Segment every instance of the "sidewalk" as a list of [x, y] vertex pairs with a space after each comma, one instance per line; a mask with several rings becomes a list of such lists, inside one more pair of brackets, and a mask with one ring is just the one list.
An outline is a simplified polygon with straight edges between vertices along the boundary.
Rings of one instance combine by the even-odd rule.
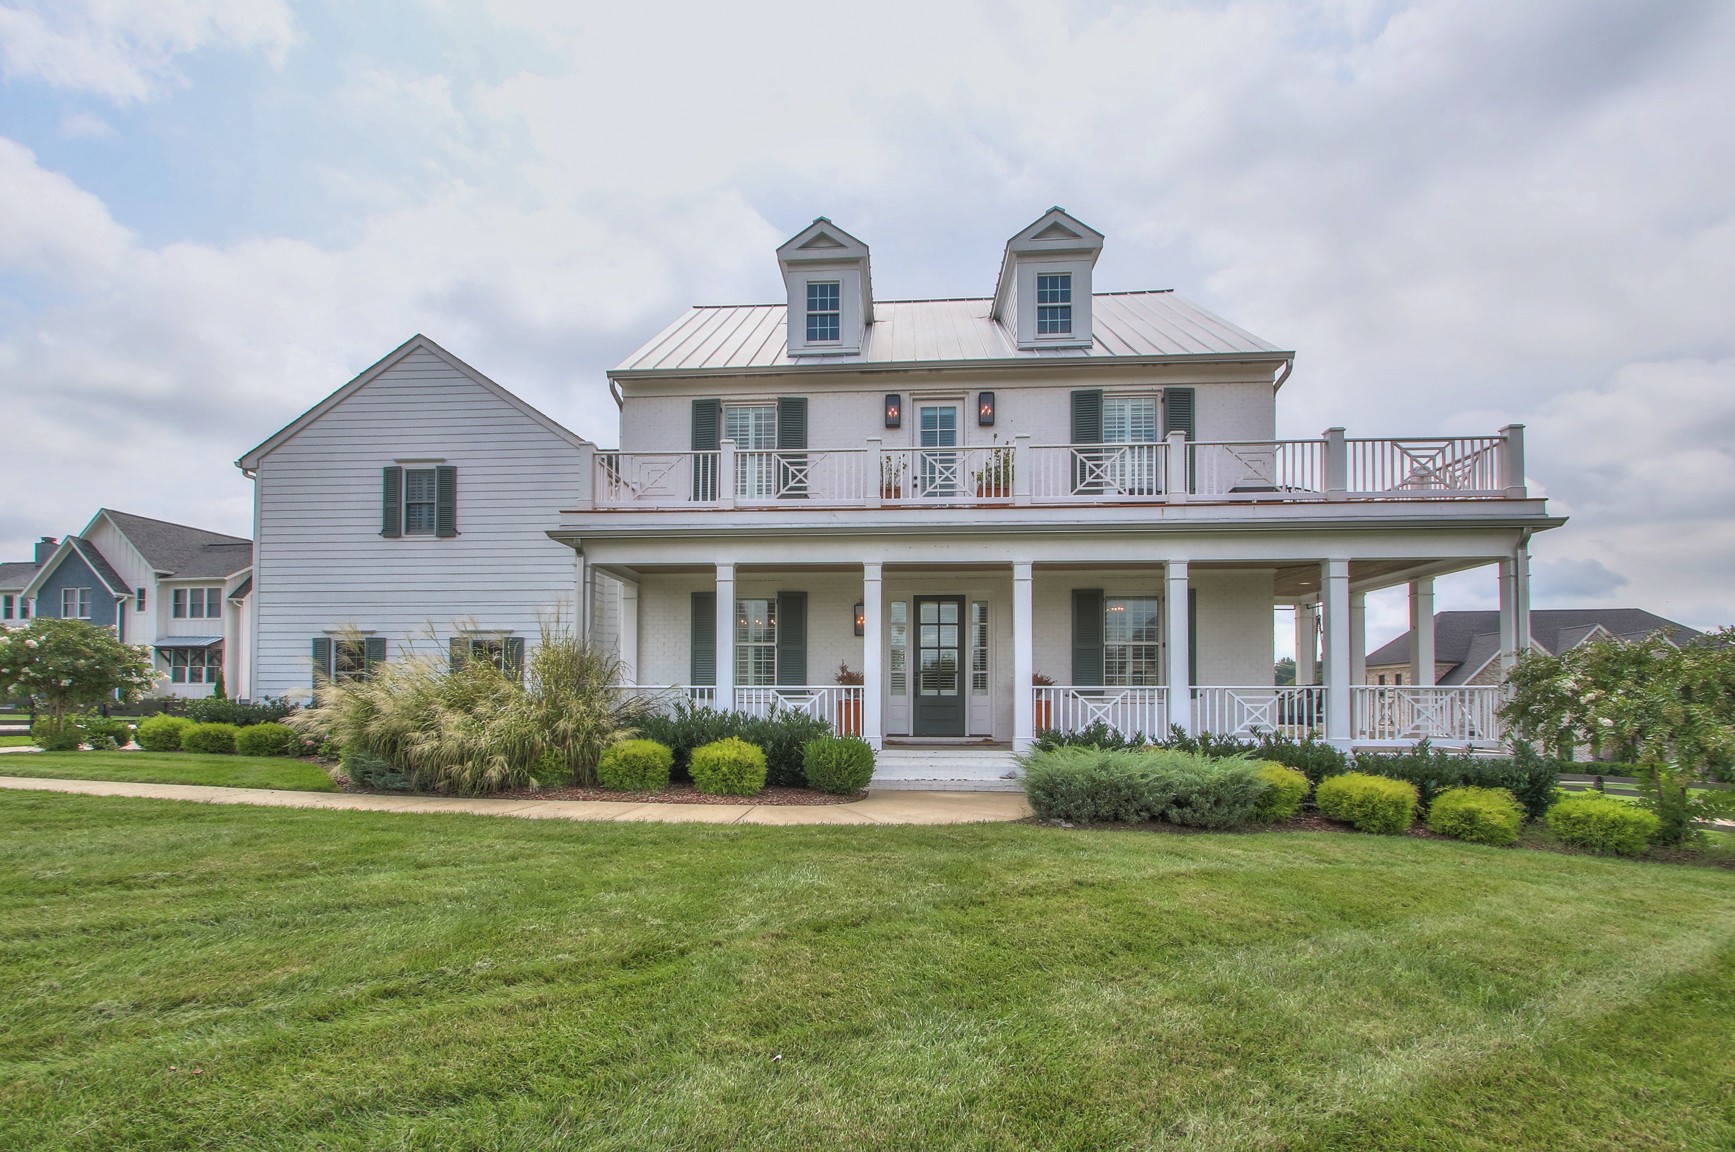
[[1032, 814], [1022, 794], [1001, 792], [879, 791], [853, 803], [813, 806], [670, 804], [597, 801], [547, 801], [303, 792], [298, 791], [0, 776], [0, 790], [38, 791], [260, 806], [402, 813], [451, 813], [563, 820], [768, 825], [936, 825], [1019, 820]]

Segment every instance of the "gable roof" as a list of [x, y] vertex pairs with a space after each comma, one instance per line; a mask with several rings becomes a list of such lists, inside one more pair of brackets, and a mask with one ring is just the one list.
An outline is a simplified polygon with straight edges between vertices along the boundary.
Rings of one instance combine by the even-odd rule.
[[[1699, 636], [1699, 632], [1641, 609], [1620, 608], [1612, 609], [1531, 610], [1532, 644], [1548, 654], [1557, 655], [1582, 643], [1599, 630], [1622, 639], [1636, 639], [1662, 630], [1677, 646]], [[1434, 616], [1436, 663], [1451, 665], [1453, 670], [1439, 677], [1442, 684], [1459, 682], [1449, 678], [1463, 668], [1465, 677], [1473, 676], [1486, 662], [1488, 657], [1477, 658], [1490, 639], [1498, 651], [1499, 613], [1495, 611], [1447, 611]], [[1365, 663], [1371, 667], [1409, 664], [1411, 635], [1406, 631], [1368, 655]]]
[[441, 359], [460, 373], [557, 435], [578, 447], [590, 446], [590, 442], [558, 423], [426, 337], [418, 333], [238, 459], [235, 464], [246, 472], [256, 469], [264, 457], [408, 356], [418, 351], [425, 351]]
[[42, 564], [22, 591], [25, 596], [34, 597], [46, 581], [69, 556], [77, 555], [93, 575], [109, 592], [117, 597], [131, 596], [132, 590], [111, 564], [90, 541], [81, 537], [69, 535], [63, 539], [49, 560]]
[[[1092, 294], [1093, 342], [1087, 347], [1019, 349], [1015, 335], [992, 317], [992, 298], [876, 302], [860, 353], [825, 358], [827, 366], [900, 366], [938, 362], [958, 366], [972, 363], [1072, 359], [1288, 358], [1293, 355], [1168, 290]], [[788, 355], [786, 304], [693, 306], [611, 372], [611, 376], [654, 372], [678, 374], [764, 369], [815, 370], [815, 365]]]
[[27, 586], [40, 566], [33, 561], [26, 562], [0, 562], [0, 591], [15, 592]]
[[1005, 245], [992, 306], [993, 315], [998, 319], [1004, 313], [1018, 256], [1029, 254], [1088, 255], [1093, 266], [1104, 245], [1105, 236], [1058, 206], [1054, 206], [1009, 239]]
[[252, 542], [247, 539], [104, 508], [99, 513], [99, 518], [106, 517], [159, 575], [175, 578], [229, 577], [252, 566]]

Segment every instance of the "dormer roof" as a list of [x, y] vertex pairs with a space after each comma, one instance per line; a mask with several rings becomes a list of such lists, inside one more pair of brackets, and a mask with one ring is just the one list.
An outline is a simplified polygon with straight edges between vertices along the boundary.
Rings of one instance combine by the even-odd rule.
[[778, 248], [777, 254], [781, 269], [786, 275], [794, 269], [820, 266], [838, 266], [859, 264], [861, 275], [861, 303], [863, 324], [871, 325], [874, 321], [869, 248], [865, 243], [834, 224], [829, 218], [821, 216]]
[[1093, 265], [1100, 254], [1105, 240], [1104, 235], [1082, 222], [1059, 206], [1054, 206], [1036, 220], [1009, 239], [1005, 247], [993, 301], [993, 316], [998, 322], [1010, 324], [1014, 319], [1004, 314], [1014, 285], [1017, 259], [1028, 254], [1047, 257], [1076, 257], [1086, 259]]

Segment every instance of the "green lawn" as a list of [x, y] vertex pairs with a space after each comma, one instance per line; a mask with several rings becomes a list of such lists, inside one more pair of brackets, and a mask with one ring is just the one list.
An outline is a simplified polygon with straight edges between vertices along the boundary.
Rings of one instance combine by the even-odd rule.
[[32, 738], [27, 735], [0, 735], [0, 747], [25, 747], [33, 744]]
[[293, 758], [130, 751], [15, 754], [0, 758], [0, 775], [203, 785], [319, 791], [337, 791], [329, 776], [320, 766]]
[[766, 828], [598, 824], [260, 809], [0, 792], [0, 1147], [74, 1149], [1418, 1149], [1730, 1149], [1735, 1138], [1735, 873], [1331, 832], [1222, 835], [1052, 829], [1034, 826]]

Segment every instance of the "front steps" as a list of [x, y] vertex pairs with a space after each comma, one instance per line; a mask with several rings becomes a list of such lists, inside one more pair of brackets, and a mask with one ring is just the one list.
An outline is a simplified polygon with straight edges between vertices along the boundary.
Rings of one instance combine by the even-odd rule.
[[1022, 781], [1010, 748], [939, 745], [917, 746], [888, 745], [877, 754], [875, 771], [870, 785], [872, 789], [975, 791], [1022, 791]]

